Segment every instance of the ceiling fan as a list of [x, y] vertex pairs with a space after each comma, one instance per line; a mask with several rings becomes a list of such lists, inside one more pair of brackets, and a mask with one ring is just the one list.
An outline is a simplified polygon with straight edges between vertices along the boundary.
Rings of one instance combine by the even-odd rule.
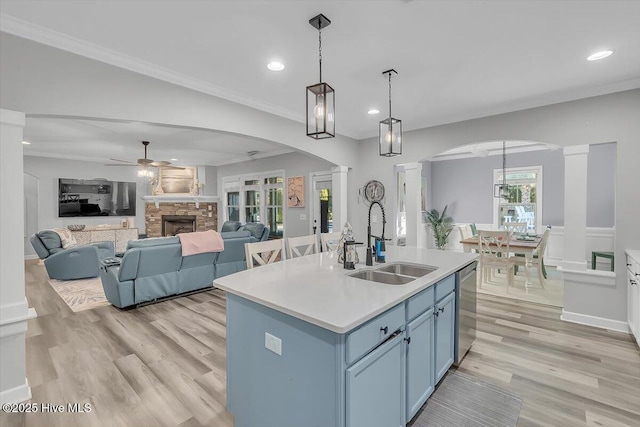
[[144, 148], [144, 158], [139, 159], [135, 162], [128, 161], [112, 158], [109, 159], [113, 161], [122, 162], [123, 164], [118, 163], [106, 164], [104, 166], [141, 166], [145, 169], [150, 166], [155, 167], [161, 167], [165, 168], [174, 169], [184, 170], [186, 168], [174, 166], [170, 166], [172, 162], [166, 161], [155, 161], [151, 159], [147, 158], [147, 146], [151, 143], [148, 141], [142, 141]]

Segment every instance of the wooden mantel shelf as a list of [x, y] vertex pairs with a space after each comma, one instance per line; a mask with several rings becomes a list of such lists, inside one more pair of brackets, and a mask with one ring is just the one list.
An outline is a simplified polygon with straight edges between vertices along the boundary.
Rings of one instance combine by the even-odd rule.
[[185, 195], [153, 195], [151, 196], [142, 196], [141, 198], [148, 203], [155, 203], [156, 208], [159, 208], [160, 203], [168, 202], [191, 203], [195, 203], [196, 208], [200, 208], [199, 207], [200, 202], [219, 202], [219, 196], [207, 196]]

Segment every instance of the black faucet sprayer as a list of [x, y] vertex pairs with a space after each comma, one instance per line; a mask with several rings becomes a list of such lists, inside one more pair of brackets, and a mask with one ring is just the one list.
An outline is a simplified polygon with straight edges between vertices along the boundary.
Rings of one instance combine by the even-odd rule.
[[[367, 239], [366, 266], [373, 266], [373, 259], [372, 252], [377, 249], [371, 245], [371, 237], [376, 238], [376, 248], [379, 244], [379, 248], [376, 252], [376, 262], [385, 262], [384, 255], [380, 255], [385, 252], [385, 233], [386, 217], [383, 205], [377, 201], [373, 201], [369, 207], [368, 216]], [[371, 211], [374, 204], [376, 204], [380, 207], [382, 214], [382, 233], [380, 237], [374, 236], [371, 233]]]

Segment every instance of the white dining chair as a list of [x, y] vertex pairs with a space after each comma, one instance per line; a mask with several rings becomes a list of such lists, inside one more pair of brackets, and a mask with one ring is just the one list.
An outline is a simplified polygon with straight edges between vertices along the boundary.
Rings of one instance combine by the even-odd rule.
[[322, 251], [325, 252], [329, 252], [332, 250], [329, 246], [329, 242], [335, 242], [335, 244], [336, 248], [338, 244], [343, 233], [339, 232], [331, 232], [329, 233], [321, 233], [320, 237], [321, 239], [321, 243]]
[[317, 235], [313, 234], [311, 235], [296, 237], [291, 237], [287, 239], [287, 255], [289, 259], [318, 253], [318, 242]]
[[505, 270], [507, 277], [506, 292], [509, 293], [509, 287], [513, 287], [514, 275], [515, 257], [510, 256], [510, 252], [509, 243], [511, 239], [511, 232], [507, 231], [491, 231], [479, 230], [478, 249], [480, 256], [479, 263], [481, 271], [481, 285], [483, 280], [489, 281], [489, 272], [493, 270]]
[[281, 239], [270, 240], [261, 242], [249, 243], [245, 243], [245, 249], [247, 269], [251, 269], [260, 266], [273, 263], [284, 259], [283, 240]]
[[[545, 274], [543, 270], [544, 266], [544, 255], [549, 237], [550, 233], [550, 229], [546, 228], [537, 249], [534, 251], [532, 259], [532, 266], [536, 266], [538, 278], [542, 289], [545, 289], [544, 282]], [[526, 258], [523, 256], [515, 256], [514, 259], [515, 264], [519, 266], [526, 266]]]

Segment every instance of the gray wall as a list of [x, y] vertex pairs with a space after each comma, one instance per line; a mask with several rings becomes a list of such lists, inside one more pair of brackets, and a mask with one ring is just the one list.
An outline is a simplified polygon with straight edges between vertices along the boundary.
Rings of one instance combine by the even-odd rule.
[[[218, 182], [222, 185], [223, 177], [283, 169], [286, 177], [299, 176], [305, 176], [305, 187], [306, 200], [304, 208], [285, 208], [285, 229], [286, 237], [294, 237], [311, 234], [309, 199], [311, 195], [311, 185], [309, 181], [309, 173], [327, 171], [336, 166], [330, 162], [302, 153], [289, 153], [281, 155], [218, 167]], [[300, 219], [301, 214], [305, 215], [307, 219]], [[222, 221], [221, 215], [218, 221]], [[223, 214], [220, 208], [219, 213]], [[221, 199], [224, 194], [220, 194]]]
[[[438, 161], [431, 162], [432, 174], [433, 208], [441, 210], [445, 205], [449, 205], [449, 212], [456, 222], [493, 223], [493, 170], [502, 168], [502, 156], [489, 156], [482, 158], [474, 158]], [[543, 204], [542, 223], [559, 226], [564, 225], [564, 157], [561, 150], [546, 150], [521, 153], [507, 154], [507, 167], [543, 166]]]
[[[595, 144], [590, 146], [588, 157], [587, 184], [587, 226], [592, 227], [610, 227], [614, 226], [615, 217], [616, 179], [615, 181], [616, 169], [616, 143], [608, 143], [606, 144]], [[626, 197], [620, 193], [619, 197]]]
[[[423, 162], [423, 170], [426, 164], [431, 164], [432, 190], [432, 207], [440, 210], [448, 203], [451, 216], [458, 222], [493, 223], [493, 170], [502, 167], [502, 156], [490, 156], [483, 158], [474, 158], [429, 162]], [[615, 162], [616, 150], [615, 143], [591, 145], [588, 159], [588, 182], [587, 227], [614, 227], [615, 197]], [[507, 154], [507, 167], [543, 166], [543, 186], [542, 198], [543, 204], [542, 225], [564, 226], [564, 156], [561, 149]]]

